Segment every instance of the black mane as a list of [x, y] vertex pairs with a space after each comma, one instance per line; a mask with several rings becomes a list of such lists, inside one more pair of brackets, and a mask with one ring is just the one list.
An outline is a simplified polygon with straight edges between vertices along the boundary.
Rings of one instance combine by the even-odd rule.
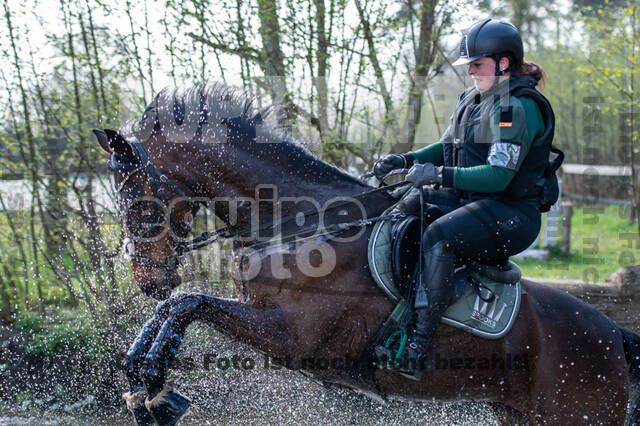
[[[187, 111], [198, 111], [199, 116], [197, 134], [203, 134], [203, 126], [212, 125], [212, 119], [227, 126], [227, 141], [257, 156], [270, 156], [277, 160], [287, 171], [307, 174], [328, 183], [349, 183], [367, 187], [368, 185], [335, 166], [320, 160], [303, 146], [267, 120], [273, 107], [266, 108], [258, 112], [254, 106], [255, 98], [244, 92], [216, 83], [198, 83], [184, 90], [166, 88], [158, 94], [139, 119], [127, 125], [128, 131], [135, 134], [143, 129], [152, 128], [154, 132], [162, 132], [158, 116], [159, 109], [169, 107], [173, 112], [173, 117], [177, 125], [182, 125]], [[256, 143], [257, 126], [260, 126], [260, 135], [274, 141], [270, 143]], [[230, 116], [229, 111], [234, 111], [235, 118], [219, 118], [223, 116]]]

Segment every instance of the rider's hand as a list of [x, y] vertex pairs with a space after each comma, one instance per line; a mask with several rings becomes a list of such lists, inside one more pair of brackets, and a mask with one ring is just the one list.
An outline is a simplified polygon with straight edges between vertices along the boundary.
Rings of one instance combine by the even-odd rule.
[[373, 173], [378, 180], [382, 180], [382, 178], [390, 172], [397, 169], [401, 169], [410, 167], [413, 163], [413, 156], [396, 154], [389, 154], [384, 157], [376, 162], [373, 169]]
[[423, 164], [414, 164], [406, 176], [405, 180], [412, 183], [414, 187], [419, 187], [430, 184], [442, 184], [442, 167], [437, 167], [430, 163], [425, 163]]

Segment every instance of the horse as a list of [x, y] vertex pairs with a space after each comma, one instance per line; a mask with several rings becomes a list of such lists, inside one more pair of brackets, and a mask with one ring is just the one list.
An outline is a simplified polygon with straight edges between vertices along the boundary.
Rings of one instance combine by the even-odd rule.
[[[518, 418], [537, 424], [636, 424], [640, 421], [640, 337], [621, 328], [591, 306], [562, 291], [522, 278], [522, 299], [516, 323], [506, 336], [490, 341], [445, 324], [439, 326], [426, 359], [428, 367], [419, 382], [387, 369], [358, 367], [370, 343], [395, 306], [372, 280], [367, 259], [367, 246], [373, 222], [397, 200], [386, 191], [378, 190], [341, 170], [318, 159], [291, 136], [265, 119], [265, 111], [257, 111], [250, 96], [219, 84], [200, 83], [181, 91], [166, 89], [158, 94], [140, 118], [116, 130], [93, 130], [101, 147], [108, 153], [121, 216], [130, 239], [125, 248], [129, 254], [132, 277], [143, 293], [160, 301], [152, 318], [146, 323], [128, 353], [126, 367], [129, 390], [125, 397], [137, 424], [175, 424], [189, 406], [189, 399], [165, 383], [168, 365], [176, 354], [187, 326], [197, 320], [323, 382], [347, 386], [376, 398], [451, 401], [487, 401], [505, 425]], [[177, 270], [182, 252], [223, 236], [234, 239], [234, 281], [238, 297], [233, 300], [198, 293], [170, 292], [182, 282]], [[223, 230], [186, 242], [194, 215], [201, 208], [209, 208], [225, 225]], [[308, 360], [330, 360], [327, 368], [315, 368]], [[524, 359], [517, 368], [506, 366], [513, 359]], [[477, 368], [479, 360], [490, 360], [483, 368]]]

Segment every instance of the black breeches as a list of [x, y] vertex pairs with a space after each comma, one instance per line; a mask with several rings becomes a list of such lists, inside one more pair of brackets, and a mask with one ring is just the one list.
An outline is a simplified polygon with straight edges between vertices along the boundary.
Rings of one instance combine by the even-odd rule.
[[428, 250], [442, 240], [453, 243], [457, 259], [465, 262], [471, 260], [491, 263], [522, 252], [532, 244], [538, 236], [540, 228], [540, 214], [534, 206], [522, 200], [504, 202], [489, 198], [485, 198], [473, 201], [460, 200], [451, 189], [425, 191], [425, 201], [439, 207], [444, 214], [428, 226], [423, 235], [423, 250]]

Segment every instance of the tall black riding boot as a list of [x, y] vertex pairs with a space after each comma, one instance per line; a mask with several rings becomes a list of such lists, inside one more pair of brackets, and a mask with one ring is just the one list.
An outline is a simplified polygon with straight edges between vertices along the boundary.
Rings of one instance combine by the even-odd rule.
[[414, 380], [420, 380], [422, 376], [422, 371], [425, 367], [424, 362], [429, 345], [442, 316], [449, 304], [453, 293], [452, 276], [455, 264], [455, 256], [451, 242], [440, 242], [423, 254], [424, 266], [422, 280], [423, 285], [426, 286], [426, 294], [423, 286], [418, 286], [414, 305], [415, 323], [408, 336], [406, 348], [399, 360], [401, 374]]

